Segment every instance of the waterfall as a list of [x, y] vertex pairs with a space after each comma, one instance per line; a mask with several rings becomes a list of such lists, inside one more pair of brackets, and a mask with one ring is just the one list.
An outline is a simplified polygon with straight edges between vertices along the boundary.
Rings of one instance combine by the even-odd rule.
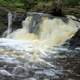
[[[10, 11], [8, 14], [8, 28], [6, 31], [5, 36], [7, 37], [3, 38], [0, 38], [0, 61], [1, 65], [0, 69], [1, 79], [7, 79], [7, 80], [12, 79], [18, 79], [23, 80], [21, 79], [28, 80], [56, 80], [63, 79], [65, 75], [65, 79], [67, 79], [69, 72], [69, 79], [73, 79], [73, 77], [74, 75], [78, 77], [79, 77], [79, 73], [78, 75], [75, 71], [79, 66], [74, 69], [74, 65], [77, 63], [78, 65], [78, 60], [76, 63], [75, 61], [80, 58], [79, 57], [80, 55], [78, 57], [75, 55], [79, 54], [80, 54], [80, 48], [78, 47], [73, 50], [69, 49], [66, 44], [66, 43], [70, 43], [67, 41], [70, 40], [76, 33], [79, 29], [79, 23], [76, 21], [74, 20], [77, 19], [73, 16], [67, 15], [64, 16], [66, 17], [52, 16], [48, 14], [38, 13], [28, 13], [28, 14], [24, 21], [22, 21], [22, 28], [18, 28], [18, 29], [12, 32], [11, 33], [12, 15]], [[6, 78], [10, 77], [9, 79]], [[75, 59], [74, 57], [75, 56]]]
[[[77, 25], [76, 21], [73, 20], [69, 17], [71, 16], [61, 17], [53, 17], [50, 15], [43, 14], [33, 13], [33, 15], [31, 14], [29, 14], [27, 18], [21, 23], [23, 23], [23, 27], [15, 31], [7, 36], [7, 38], [9, 38], [21, 40], [29, 40], [33, 42], [37, 41], [37, 43], [41, 44], [39, 45], [44, 47], [47, 48], [57, 46], [59, 46], [65, 43], [65, 41], [69, 39], [77, 32], [78, 28], [76, 27]], [[73, 17], [72, 15], [71, 17]]]
[[12, 29], [12, 13], [10, 12], [9, 11], [7, 17], [8, 15], [8, 26], [7, 30], [3, 33], [3, 37], [6, 36], [7, 36], [11, 33]]

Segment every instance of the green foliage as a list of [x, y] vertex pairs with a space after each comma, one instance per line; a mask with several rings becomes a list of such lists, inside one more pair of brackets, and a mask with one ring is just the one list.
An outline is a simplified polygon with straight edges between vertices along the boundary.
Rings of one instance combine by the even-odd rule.
[[80, 0], [64, 0], [65, 5], [69, 6], [73, 6], [80, 5]]
[[[58, 0], [0, 0], [0, 6], [5, 6], [6, 8], [13, 9], [19, 9], [17, 8], [22, 9], [23, 9], [27, 11], [34, 10], [41, 10], [44, 9], [42, 10], [46, 9], [46, 10], [56, 5], [52, 5], [52, 3], [55, 3], [53, 2]], [[63, 0], [63, 4], [66, 6], [73, 6], [80, 5], [80, 0]]]

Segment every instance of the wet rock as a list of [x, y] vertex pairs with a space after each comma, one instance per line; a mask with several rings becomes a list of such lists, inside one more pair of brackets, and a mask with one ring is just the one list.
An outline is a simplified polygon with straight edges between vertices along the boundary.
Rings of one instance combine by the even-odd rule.
[[12, 76], [12, 74], [7, 71], [3, 69], [1, 70], [0, 71], [0, 75], [5, 76]]
[[21, 28], [22, 24], [22, 22], [26, 17], [26, 12], [13, 12], [13, 22], [12, 27], [13, 31], [17, 29], [17, 28]]
[[69, 43], [70, 41], [70, 46], [69, 44], [70, 47], [68, 48], [72, 49], [76, 49], [75, 48], [80, 46], [80, 28], [76, 33], [70, 40]]
[[17, 66], [19, 67], [15, 67], [13, 70], [13, 72], [12, 72], [15, 77], [22, 78], [26, 78], [30, 75], [29, 74], [25, 68], [21, 66]]

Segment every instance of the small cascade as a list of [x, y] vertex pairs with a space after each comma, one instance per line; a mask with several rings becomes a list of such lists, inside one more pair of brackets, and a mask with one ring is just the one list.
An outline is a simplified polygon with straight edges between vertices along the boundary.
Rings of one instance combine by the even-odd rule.
[[13, 16], [11, 12], [8, 12], [8, 26], [7, 30], [3, 33], [3, 37], [6, 36], [7, 36], [11, 33], [12, 29], [12, 16]]

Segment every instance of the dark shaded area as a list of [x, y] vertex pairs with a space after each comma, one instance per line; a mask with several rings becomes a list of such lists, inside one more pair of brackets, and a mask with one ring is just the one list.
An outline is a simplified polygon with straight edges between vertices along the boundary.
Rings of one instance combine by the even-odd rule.
[[73, 49], [80, 46], [80, 28], [76, 33], [70, 40], [69, 43], [70, 41], [70, 46], [69, 44], [70, 47], [68, 48]]
[[61, 8], [55, 7], [55, 9], [54, 7], [50, 13], [51, 15], [56, 16], [64, 16], [64, 15]]
[[7, 29], [7, 24], [8, 26], [7, 21], [8, 23], [7, 16], [8, 12], [6, 10], [2, 9], [0, 9], [0, 36], [1, 36], [3, 32]]
[[63, 0], [54, 0], [56, 1], [52, 4], [54, 5], [50, 13], [51, 14], [54, 16], [60, 16], [60, 17], [64, 16], [63, 9], [62, 10], [63, 4]]
[[[63, 70], [64, 74], [64, 75], [59, 78], [62, 78], [57, 80], [80, 80], [80, 57], [76, 57], [70, 58], [72, 57], [66, 57], [68, 58], [64, 58], [60, 59], [61, 58], [57, 59], [57, 63], [59, 63], [56, 65], [61, 66], [59, 65], [63, 66], [64, 72]], [[66, 54], [67, 54], [67, 53], [66, 52]], [[75, 53], [74, 52], [74, 54], [75, 54]]]
[[11, 13], [13, 14], [13, 20], [12, 25], [13, 31], [17, 29], [22, 27], [22, 21], [25, 20], [26, 16], [27, 16], [26, 12], [15, 12]]

